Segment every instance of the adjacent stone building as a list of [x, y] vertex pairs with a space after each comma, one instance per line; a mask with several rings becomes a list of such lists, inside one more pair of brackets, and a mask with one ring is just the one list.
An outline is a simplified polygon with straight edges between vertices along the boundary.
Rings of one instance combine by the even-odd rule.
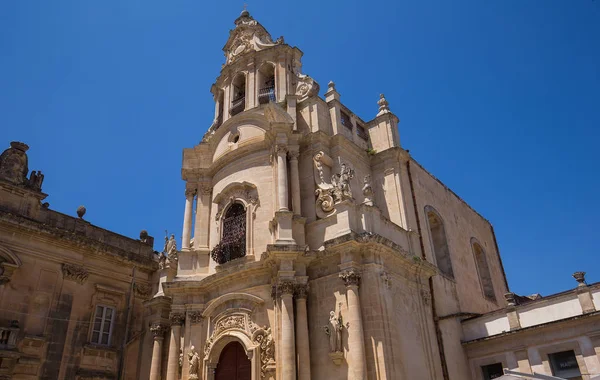
[[183, 151], [182, 177], [185, 182], [184, 225], [180, 249], [171, 235], [160, 254], [153, 251], [153, 239], [143, 230], [138, 241], [96, 227], [84, 220], [85, 208], [78, 209], [79, 219], [50, 210], [41, 189], [44, 174], [34, 171], [28, 178], [27, 145], [15, 142], [0, 156], [0, 377], [13, 379], [270, 380], [381, 380], [385, 379], [472, 380], [497, 378], [506, 369], [586, 380], [600, 372], [599, 284], [586, 285], [582, 273], [576, 273], [577, 289], [547, 297], [522, 297], [509, 292], [492, 225], [414, 160], [401, 144], [397, 120], [383, 94], [373, 107], [374, 119], [363, 120], [344, 105], [332, 81], [321, 99], [317, 82], [301, 70], [302, 51], [272, 36], [245, 10], [237, 19], [224, 48], [226, 60], [211, 90], [215, 100], [215, 119], [200, 143]]
[[42, 189], [44, 176], [39, 170], [29, 173], [27, 153], [28, 145], [13, 141], [0, 157], [0, 379], [43, 379], [47, 380], [66, 379], [88, 380], [97, 379], [116, 379], [120, 373], [123, 379], [143, 379], [144, 364], [151, 357], [143, 358], [142, 348], [150, 345], [151, 338], [144, 321], [146, 311], [143, 302], [156, 292], [157, 281], [152, 278], [158, 268], [158, 257], [153, 250], [153, 239], [143, 232], [139, 240], [134, 240], [92, 225], [84, 219], [85, 207], [77, 209], [78, 217], [74, 217], [51, 210]]

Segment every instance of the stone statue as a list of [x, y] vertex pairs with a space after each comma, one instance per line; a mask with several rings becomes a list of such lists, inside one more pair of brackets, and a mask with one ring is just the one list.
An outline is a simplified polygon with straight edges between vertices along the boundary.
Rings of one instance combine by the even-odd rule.
[[172, 262], [177, 260], [177, 245], [174, 234], [171, 234], [170, 238], [165, 237], [165, 242], [164, 249], [163, 253], [167, 256], [168, 260]]
[[28, 158], [26, 152], [29, 148], [26, 144], [14, 141], [10, 143], [10, 148], [6, 149], [0, 156], [0, 178], [9, 182], [15, 185], [27, 185], [28, 183], [27, 179], [28, 169]]
[[331, 311], [328, 325], [324, 327], [325, 331], [329, 338], [330, 352], [342, 352], [342, 331], [344, 328], [342, 320], [341, 312], [337, 317], [334, 311]]
[[198, 375], [200, 360], [199, 354], [195, 351], [195, 347], [192, 345], [190, 348], [190, 352], [188, 353], [189, 371], [189, 380], [198, 380], [199, 378], [199, 373]]
[[363, 203], [369, 206], [373, 206], [373, 190], [370, 181], [370, 175], [368, 175], [364, 177], [364, 181], [362, 191], [364, 196], [364, 200]]

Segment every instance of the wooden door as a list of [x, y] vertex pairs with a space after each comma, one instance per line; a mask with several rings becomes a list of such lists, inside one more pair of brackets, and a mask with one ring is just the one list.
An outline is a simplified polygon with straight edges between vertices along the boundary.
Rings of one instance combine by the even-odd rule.
[[249, 360], [245, 351], [241, 344], [237, 342], [231, 342], [225, 346], [220, 355], [218, 364], [215, 373], [215, 380], [251, 380], [251, 361]]

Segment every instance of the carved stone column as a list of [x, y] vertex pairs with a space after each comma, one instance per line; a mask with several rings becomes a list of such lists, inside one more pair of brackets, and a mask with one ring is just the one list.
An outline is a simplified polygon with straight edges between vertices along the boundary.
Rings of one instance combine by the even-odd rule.
[[151, 364], [150, 373], [150, 380], [161, 380], [161, 370], [162, 348], [166, 327], [162, 324], [157, 323], [151, 325], [150, 330], [152, 333], [154, 338], [153, 341], [153, 347]]
[[307, 312], [306, 302], [307, 292], [307, 284], [298, 284], [295, 289], [296, 317], [297, 315], [296, 326], [296, 346], [298, 354], [298, 380], [311, 380], [310, 363], [310, 357], [309, 334]]
[[196, 194], [196, 189], [191, 189], [187, 188], [185, 192], [186, 201], [185, 206], [184, 218], [182, 238], [182, 250], [189, 250], [190, 248], [191, 231], [192, 225], [193, 203], [194, 197]]
[[358, 290], [361, 276], [357, 270], [353, 269], [349, 269], [340, 273], [340, 278], [344, 281], [347, 290], [348, 316], [347, 320], [348, 324], [348, 345], [349, 349], [348, 356], [348, 365], [355, 379], [366, 379], [366, 364], [363, 326], [360, 302]]
[[288, 191], [287, 168], [286, 157], [287, 151], [287, 147], [283, 145], [278, 145], [276, 150], [277, 154], [277, 163], [278, 185], [278, 193], [279, 211], [288, 211]]
[[170, 317], [171, 323], [171, 332], [170, 337], [168, 358], [167, 371], [167, 380], [177, 380], [179, 377], [179, 355], [180, 351], [181, 329], [183, 323], [185, 319], [184, 315], [180, 313], [171, 313]]
[[294, 317], [293, 310], [293, 303], [294, 283], [290, 281], [282, 281], [278, 286], [281, 299], [281, 318], [282, 322], [281, 329], [282, 362], [281, 365], [282, 375], [281, 380], [295, 380], [296, 372], [295, 364], [296, 361], [295, 348]]
[[301, 200], [300, 187], [299, 172], [298, 161], [299, 151], [296, 149], [289, 151], [290, 165], [291, 179], [292, 207], [294, 215], [301, 215]]

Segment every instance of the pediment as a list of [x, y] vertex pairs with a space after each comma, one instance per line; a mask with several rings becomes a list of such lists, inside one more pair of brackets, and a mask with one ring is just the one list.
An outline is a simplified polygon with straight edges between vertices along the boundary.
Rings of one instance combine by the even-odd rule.
[[260, 51], [284, 43], [282, 36], [274, 41], [269, 33], [262, 25], [252, 18], [247, 11], [244, 11], [240, 17], [235, 20], [236, 27], [230, 31], [230, 35], [228, 40], [223, 49], [226, 59], [226, 64], [232, 63], [241, 56], [250, 51]]

